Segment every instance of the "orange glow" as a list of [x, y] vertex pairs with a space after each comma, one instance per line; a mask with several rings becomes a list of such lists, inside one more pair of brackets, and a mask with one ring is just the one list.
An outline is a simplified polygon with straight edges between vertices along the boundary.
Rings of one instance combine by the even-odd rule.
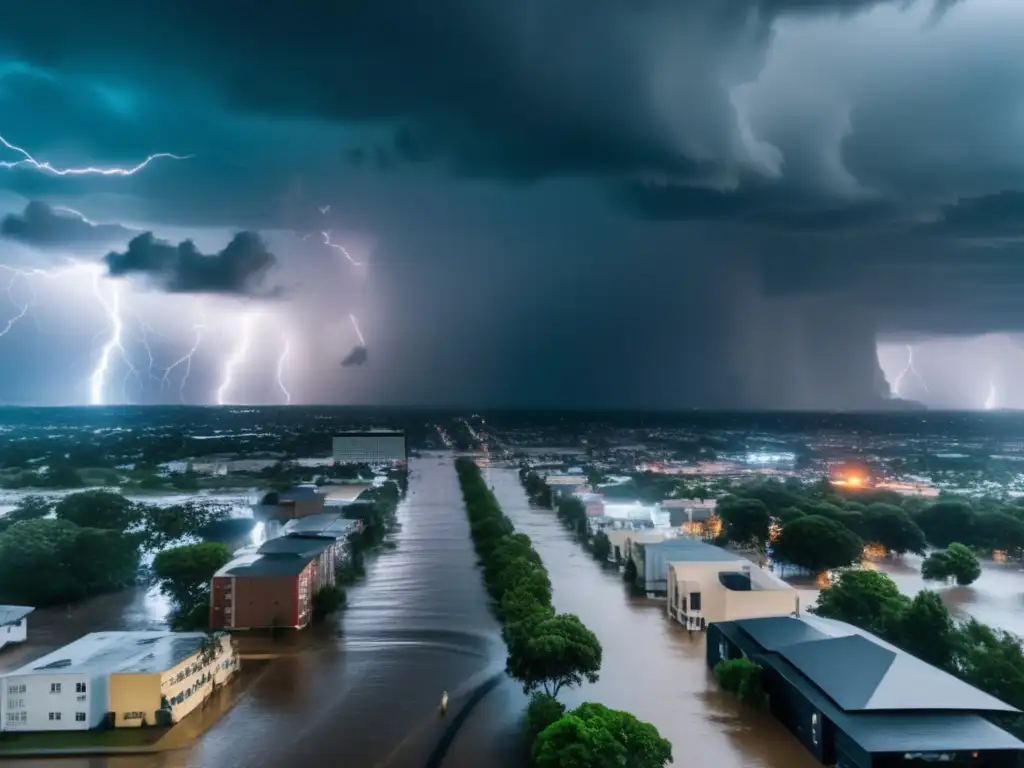
[[886, 548], [879, 544], [875, 543], [865, 545], [863, 555], [866, 558], [872, 558], [876, 559], [885, 557], [889, 554]]
[[820, 589], [826, 589], [831, 586], [831, 580], [827, 571], [819, 574], [816, 581], [817, 587]]

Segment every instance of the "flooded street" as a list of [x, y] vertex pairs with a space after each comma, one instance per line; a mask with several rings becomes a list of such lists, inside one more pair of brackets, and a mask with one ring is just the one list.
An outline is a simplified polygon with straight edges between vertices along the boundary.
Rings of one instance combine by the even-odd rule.
[[[332, 627], [317, 627], [309, 639], [314, 648], [274, 660], [249, 687], [249, 693], [193, 746], [180, 751], [149, 755], [60, 759], [59, 765], [69, 768], [292, 768], [296, 766], [424, 766], [463, 702], [504, 668], [504, 650], [497, 623], [490, 614], [473, 551], [452, 459], [431, 457], [411, 461], [410, 493], [398, 510], [397, 546], [368, 562], [366, 579], [348, 590], [349, 606]], [[513, 701], [514, 710], [490, 714], [485, 704], [522, 695], [507, 681], [484, 697], [469, 719], [476, 738], [455, 738], [444, 766], [505, 766], [494, 753], [518, 723], [521, 702]], [[450, 715], [443, 721], [437, 713], [442, 690], [451, 694]], [[54, 759], [17, 760], [21, 768], [53, 767]]]
[[692, 634], [666, 620], [664, 602], [630, 598], [617, 571], [603, 568], [564, 530], [552, 511], [531, 509], [514, 470], [493, 469], [487, 474], [502, 507], [520, 531], [529, 535], [548, 569], [554, 589], [554, 604], [559, 611], [575, 613], [598, 637], [604, 648], [604, 663], [598, 683], [562, 693], [561, 698], [570, 706], [590, 700], [629, 712], [655, 725], [663, 736], [672, 741], [675, 764], [727, 768], [812, 768], [818, 764], [793, 736], [768, 715], [751, 711], [718, 690], [705, 663], [704, 634]]
[[[526, 699], [518, 685], [503, 676], [505, 650], [483, 588], [450, 455], [412, 459], [409, 495], [400, 506], [394, 547], [368, 559], [366, 578], [348, 590], [349, 607], [331, 622], [268, 647], [281, 656], [255, 671], [242, 698], [193, 745], [178, 751], [132, 756], [16, 760], [24, 768], [227, 768], [315, 768], [340, 765], [405, 768], [517, 768], [523, 764], [519, 731]], [[605, 651], [600, 682], [561, 695], [569, 707], [590, 699], [631, 713], [654, 724], [672, 743], [677, 764], [722, 768], [812, 768], [814, 760], [783, 727], [767, 715], [751, 711], [717, 690], [704, 661], [704, 635], [688, 632], [665, 619], [664, 603], [629, 597], [618, 573], [596, 563], [563, 528], [551, 511], [530, 509], [515, 470], [493, 469], [487, 473], [502, 506], [519, 530], [530, 536], [551, 574], [557, 610], [575, 613], [599, 636]], [[30, 645], [0, 653], [1, 672], [92, 630], [159, 628], [167, 609], [161, 599], [141, 588], [100, 597], [75, 607], [37, 612], [30, 625]], [[1024, 631], [1024, 580], [1018, 567], [990, 563], [976, 586], [941, 590], [953, 608], [1014, 631]], [[917, 559], [880, 564], [910, 594], [922, 587]], [[445, 689], [452, 699], [447, 718], [438, 717], [439, 699]], [[817, 593], [806, 589], [807, 606]]]

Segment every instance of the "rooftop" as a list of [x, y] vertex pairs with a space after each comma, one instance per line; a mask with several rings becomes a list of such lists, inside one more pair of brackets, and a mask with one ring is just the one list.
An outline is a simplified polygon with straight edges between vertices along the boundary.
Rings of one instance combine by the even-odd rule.
[[199, 651], [207, 637], [203, 632], [135, 631], [91, 633], [10, 673], [11, 676], [63, 673], [107, 674], [112, 673], [155, 673], [170, 669]]
[[33, 607], [10, 605], [0, 605], [0, 626], [3, 626], [16, 624], [35, 610]]
[[693, 539], [682, 537], [677, 537], [658, 542], [644, 544], [645, 549], [649, 551], [657, 550], [659, 555], [666, 561], [670, 562], [735, 562], [744, 560], [742, 555]]
[[746, 619], [725, 623], [739, 628], [766, 652], [767, 661], [777, 657], [811, 683], [846, 713], [891, 711], [1018, 712], [1015, 708], [887, 643], [871, 634], [845, 623], [819, 617], [802, 615]]
[[341, 437], [379, 437], [383, 436], [404, 437], [405, 433], [400, 430], [381, 428], [373, 428], [369, 429], [341, 432], [336, 434], [334, 438]]
[[277, 493], [279, 502], [295, 501], [302, 500], [314, 500], [322, 497], [316, 485], [300, 485]]
[[332, 545], [333, 540], [328, 538], [295, 536], [283, 536], [266, 541], [260, 546], [258, 553], [262, 555], [281, 556], [294, 556], [302, 559], [306, 562], [317, 557], [325, 550]]
[[293, 555], [272, 555], [257, 553], [243, 555], [235, 558], [216, 572], [214, 576], [229, 576], [247, 578], [252, 578], [282, 576], [298, 576], [309, 564], [313, 558], [306, 558]]
[[282, 528], [284, 536], [321, 536], [335, 538], [343, 538], [358, 528], [358, 522], [346, 518], [340, 514], [322, 513], [288, 521]]

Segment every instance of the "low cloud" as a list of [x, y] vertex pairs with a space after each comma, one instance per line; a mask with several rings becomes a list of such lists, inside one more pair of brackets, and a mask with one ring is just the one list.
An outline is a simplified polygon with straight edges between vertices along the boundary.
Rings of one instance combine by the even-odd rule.
[[368, 348], [362, 345], [357, 345], [349, 352], [341, 362], [341, 367], [361, 366], [368, 362]]
[[279, 291], [262, 287], [267, 273], [279, 262], [255, 232], [239, 232], [223, 250], [211, 255], [202, 254], [190, 239], [176, 245], [158, 239], [149, 231], [131, 240], [124, 253], [112, 252], [105, 257], [109, 275], [113, 277], [143, 275], [164, 291], [171, 293], [187, 293], [228, 294], [270, 297]]
[[42, 201], [30, 201], [21, 214], [7, 214], [0, 223], [0, 235], [40, 249], [55, 249], [96, 244], [108, 244], [126, 240], [139, 232], [117, 224], [100, 224], [92, 222], [78, 212], [65, 208], [53, 207]]

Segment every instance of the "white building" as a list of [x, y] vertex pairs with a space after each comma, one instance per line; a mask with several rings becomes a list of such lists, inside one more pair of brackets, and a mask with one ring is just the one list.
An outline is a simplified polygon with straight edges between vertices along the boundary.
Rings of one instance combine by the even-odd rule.
[[407, 459], [406, 441], [404, 432], [389, 430], [368, 430], [343, 433], [333, 438], [333, 458], [336, 463], [345, 464], [385, 464], [404, 463]]
[[27, 637], [27, 616], [35, 609], [31, 607], [10, 605], [0, 605], [0, 649], [9, 644], [24, 642]]
[[[154, 725], [160, 709], [167, 709], [168, 723], [175, 721], [213, 691], [213, 678], [226, 679], [237, 667], [229, 637], [219, 637], [210, 654], [203, 653], [209, 638], [203, 633], [178, 633], [166, 631], [92, 633], [0, 678], [0, 729], [7, 731], [63, 731], [92, 729], [102, 725], [110, 712], [115, 715], [110, 725], [138, 725], [144, 718]], [[155, 679], [152, 696], [139, 696], [139, 691], [150, 693], [146, 686], [150, 677]], [[144, 715], [136, 723], [122, 711]], [[188, 706], [181, 706], [188, 693]], [[110, 695], [115, 687], [118, 695]]]

